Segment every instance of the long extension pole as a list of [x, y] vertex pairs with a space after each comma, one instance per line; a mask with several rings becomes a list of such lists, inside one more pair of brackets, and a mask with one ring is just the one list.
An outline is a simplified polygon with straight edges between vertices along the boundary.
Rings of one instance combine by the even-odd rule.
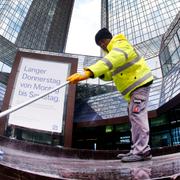
[[5, 116], [26, 106], [42, 98], [43, 97], [44, 97], [49, 94], [67, 85], [68, 83], [69, 85], [69, 81], [66, 82], [50, 90], [49, 91], [42, 94], [33, 98], [32, 98], [29, 100], [16, 106], [6, 110], [0, 113], [0, 118]]

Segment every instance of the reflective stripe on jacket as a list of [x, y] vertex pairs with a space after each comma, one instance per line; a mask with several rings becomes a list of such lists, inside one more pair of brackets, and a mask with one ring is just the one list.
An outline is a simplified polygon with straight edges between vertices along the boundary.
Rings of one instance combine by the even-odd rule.
[[109, 53], [103, 58], [99, 60], [94, 64], [84, 69], [88, 69], [92, 71], [94, 75], [94, 78], [99, 77], [104, 80], [107, 81], [113, 80], [117, 88], [121, 93], [127, 101], [130, 101], [130, 93], [137, 88], [153, 80], [153, 75], [152, 77], [151, 71], [144, 58], [139, 55], [133, 47], [127, 40], [124, 35], [120, 34], [114, 36], [110, 42], [107, 47]]

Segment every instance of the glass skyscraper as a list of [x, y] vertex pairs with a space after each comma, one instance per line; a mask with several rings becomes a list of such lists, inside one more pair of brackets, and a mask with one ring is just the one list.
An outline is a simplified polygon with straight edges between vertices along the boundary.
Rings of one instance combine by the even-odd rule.
[[160, 54], [160, 63], [161, 61], [163, 75], [166, 76], [179, 61], [180, 55], [180, 42], [179, 44], [180, 38], [180, 28], [179, 30], [180, 24], [179, 20], [180, 16], [180, 12], [179, 12], [176, 17], [175, 19], [171, 24], [170, 28], [168, 28], [168, 31], [164, 34], [161, 45]]
[[159, 60], [157, 55], [159, 51], [162, 36], [166, 31], [170, 24], [173, 20], [180, 9], [180, 0], [124, 0], [120, 1], [116, 0], [102, 0], [102, 26], [106, 27], [114, 34], [121, 33], [125, 34], [127, 38], [146, 59], [148, 63], [152, 69], [153, 73], [156, 78], [161, 78], [161, 73]]
[[[180, 100], [179, 96], [180, 90], [180, 83], [179, 79], [180, 69], [179, 64], [180, 60], [179, 51], [180, 46], [179, 25], [179, 16], [180, 4], [179, 0], [125, 0], [121, 1], [117, 0], [101, 0], [101, 26], [106, 27], [114, 34], [121, 33], [125, 34], [128, 39], [146, 59], [153, 72], [155, 79], [152, 85], [148, 104], [149, 120], [151, 130], [150, 143], [152, 147], [167, 146], [172, 146], [176, 144], [180, 144], [179, 133], [180, 135], [179, 121], [180, 115], [179, 104]], [[92, 148], [95, 142], [99, 150], [100, 149], [125, 149], [130, 148], [130, 127], [127, 122], [128, 121], [127, 112], [127, 104], [123, 99], [119, 92], [113, 89], [102, 87], [107, 87], [107, 84], [103, 86], [98, 86], [95, 88], [101, 87], [100, 93], [89, 97], [84, 90], [84, 94], [79, 90], [79, 97], [82, 97], [78, 104], [74, 121], [76, 123], [75, 134], [76, 139], [75, 140], [77, 147]]]
[[18, 47], [33, 49], [43, 50], [57, 52], [64, 52], [66, 43], [69, 26], [70, 21], [71, 17], [74, 0], [64, 0], [66, 1], [58, 0], [47, 0], [43, 1], [39, 0], [34, 0], [31, 4], [23, 23], [15, 43]]
[[15, 42], [20, 31], [22, 25], [29, 9], [32, 2], [32, 0], [25, 0], [21, 1], [15, 0], [16, 1], [8, 0], [1, 0], [0, 3], [0, 35], [7, 39], [13, 43], [15, 43]]
[[19, 47], [34, 49], [53, 51], [59, 52], [63, 52], [66, 44], [67, 34], [71, 17], [74, 0], [68, 0], [64, 1], [58, 0], [43, 0], [45, 1], [37, 0], [0, 0], [0, 35], [7, 39]]
[[162, 67], [163, 76], [164, 76], [162, 87], [164, 89], [161, 94], [160, 102], [160, 106], [166, 103], [175, 97], [180, 93], [180, 12], [179, 12], [176, 17], [174, 21], [171, 24], [167, 31], [163, 36], [161, 44], [160, 52], [159, 54], [160, 60]]
[[0, 83], [1, 89], [0, 98], [0, 102], [2, 102], [5, 89], [8, 77], [8, 73], [10, 73], [13, 61], [17, 52], [19, 48], [25, 48], [30, 49], [43, 50], [55, 52], [63, 52], [65, 48], [69, 26], [70, 21], [74, 2], [74, 0], [64, 0], [66, 1], [58, 0], [20, 0], [0, 0]]
[[[150, 142], [153, 148], [162, 145], [170, 146], [176, 144], [180, 144], [178, 136], [180, 133], [179, 117], [180, 119], [179, 102], [180, 83], [179, 78], [180, 46], [179, 22], [180, 18], [178, 12], [180, 8], [180, 4], [178, 0], [155, 0], [128, 0], [124, 1], [112, 0], [101, 0], [101, 16], [101, 26], [109, 29], [114, 35], [118, 33], [124, 33], [130, 41], [146, 59], [152, 70], [155, 77], [154, 83], [152, 84], [148, 107], [151, 131], [151, 138]], [[67, 31], [74, 1], [46, 0], [43, 1], [39, 0], [26, 1], [10, 0], [8, 1], [0, 0], [0, 19], [1, 17], [0, 27], [0, 103], [3, 99], [6, 85], [13, 61], [17, 51], [32, 52], [52, 55], [78, 58], [78, 72], [82, 72], [83, 68], [97, 61], [100, 57], [70, 54], [63, 53], [66, 42]], [[92, 148], [95, 142], [98, 149], [108, 149], [129, 148], [130, 144], [130, 128], [127, 122], [127, 103], [116, 89], [112, 82], [104, 82], [96, 78], [81, 82], [77, 86], [74, 118], [73, 141], [73, 146], [81, 148]], [[42, 142], [42, 134], [29, 133], [21, 130], [21, 136], [26, 136], [26, 140]], [[48, 136], [43, 143], [51, 143]]]

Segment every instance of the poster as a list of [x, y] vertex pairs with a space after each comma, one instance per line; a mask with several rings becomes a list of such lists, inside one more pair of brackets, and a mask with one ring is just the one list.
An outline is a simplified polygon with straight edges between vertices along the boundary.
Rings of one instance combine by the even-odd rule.
[[[10, 107], [13, 107], [27, 101], [28, 100], [48, 91], [64, 83], [65, 83], [67, 77], [69, 73], [69, 68], [70, 64], [54, 61], [50, 60], [52, 59], [46, 60], [34, 59], [26, 57], [22, 57], [18, 70], [13, 88], [11, 97], [10, 102]], [[11, 125], [15, 125], [28, 128], [41, 130], [53, 132], [62, 133], [63, 125], [63, 119], [65, 110], [66, 92], [68, 88], [64, 87], [54, 92], [19, 110], [10, 114], [8, 122]]]

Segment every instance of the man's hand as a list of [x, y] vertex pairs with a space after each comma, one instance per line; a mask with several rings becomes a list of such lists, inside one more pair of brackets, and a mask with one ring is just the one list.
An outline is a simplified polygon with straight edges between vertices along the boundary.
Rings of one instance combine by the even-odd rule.
[[91, 77], [93, 74], [91, 71], [87, 70], [85, 70], [82, 75], [81, 73], [76, 73], [68, 77], [67, 80], [68, 81], [72, 84], [75, 84], [79, 82], [80, 81], [85, 80]]

